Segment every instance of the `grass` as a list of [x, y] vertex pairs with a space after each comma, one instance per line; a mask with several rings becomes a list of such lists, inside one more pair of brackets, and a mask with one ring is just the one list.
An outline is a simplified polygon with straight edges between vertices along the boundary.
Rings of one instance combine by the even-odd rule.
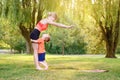
[[[33, 62], [33, 57], [32, 55], [28, 55], [22, 54], [23, 55], [17, 54], [0, 54], [0, 80], [120, 80], [120, 61], [119, 54], [117, 59], [112, 59], [104, 58], [104, 55], [78, 55], [80, 56], [70, 55], [65, 56], [57, 55], [48, 55], [47, 54], [46, 59], [49, 65], [49, 70], [45, 71], [39, 71], [35, 70], [35, 68]], [[80, 70], [90, 70], [93, 69], [102, 69], [109, 70], [109, 72], [98, 73], [94, 72], [83, 72]]]

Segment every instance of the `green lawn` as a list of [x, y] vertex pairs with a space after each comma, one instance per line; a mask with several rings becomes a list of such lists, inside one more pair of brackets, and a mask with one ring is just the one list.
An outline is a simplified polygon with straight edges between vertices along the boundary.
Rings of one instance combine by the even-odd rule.
[[[46, 55], [46, 59], [49, 65], [49, 70], [45, 71], [39, 71], [35, 70], [35, 68], [33, 62], [33, 56], [31, 55], [27, 55], [23, 54], [21, 55], [15, 54], [9, 55], [11, 54], [0, 54], [0, 80], [120, 80], [120, 58], [119, 54], [117, 59], [109, 59], [104, 58], [104, 55], [81, 55], [77, 56], [73, 55], [70, 56], [52, 55]], [[82, 70], [90, 70], [93, 69], [102, 69], [109, 70], [109, 72], [98, 73], [94, 72], [82, 72]]]

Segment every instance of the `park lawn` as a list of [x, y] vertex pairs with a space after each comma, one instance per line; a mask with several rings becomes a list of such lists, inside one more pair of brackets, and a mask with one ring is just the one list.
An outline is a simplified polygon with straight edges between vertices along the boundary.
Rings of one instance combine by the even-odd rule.
[[[64, 55], [66, 56], [58, 55], [46, 55], [46, 59], [49, 65], [49, 70], [45, 71], [39, 71], [35, 70], [35, 68], [33, 62], [33, 57], [32, 55], [20, 54], [0, 54], [0, 80], [120, 80], [120, 58], [119, 54], [117, 59], [114, 59], [104, 58], [104, 55]], [[98, 73], [96, 72], [84, 72], [81, 70], [93, 70], [96, 69], [102, 69], [109, 70], [109, 72]]]

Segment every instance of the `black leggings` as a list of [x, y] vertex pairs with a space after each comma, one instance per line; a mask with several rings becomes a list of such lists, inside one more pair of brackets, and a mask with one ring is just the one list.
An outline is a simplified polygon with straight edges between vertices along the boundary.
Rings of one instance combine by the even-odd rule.
[[31, 39], [36, 40], [39, 38], [40, 32], [38, 29], [35, 29], [31, 32], [30, 37]]

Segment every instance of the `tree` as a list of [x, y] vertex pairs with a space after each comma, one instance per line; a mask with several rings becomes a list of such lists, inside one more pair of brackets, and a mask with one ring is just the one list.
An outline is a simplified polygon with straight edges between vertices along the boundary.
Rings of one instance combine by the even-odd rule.
[[[47, 12], [47, 10], [51, 10], [56, 9], [57, 3], [58, 5], [60, 1], [60, 0], [59, 1], [53, 0], [28, 0], [30, 1], [26, 0], [1, 0], [0, 2], [1, 2], [3, 7], [1, 8], [0, 7], [0, 11], [1, 9], [3, 10], [1, 11], [0, 12], [2, 12], [2, 14], [1, 15], [5, 18], [9, 19], [11, 22], [11, 24], [14, 24], [19, 28], [20, 32], [20, 36], [21, 34], [24, 38], [26, 42], [27, 53], [32, 53], [32, 49], [29, 35], [30, 35], [31, 32], [34, 28], [37, 22], [44, 16], [45, 16], [47, 15], [42, 13]], [[51, 6], [51, 2], [55, 2], [56, 4], [52, 4]]]
[[50, 50], [52, 50], [49, 52], [53, 53], [57, 53], [61, 54], [62, 53], [63, 55], [67, 53], [68, 54], [81, 54], [83, 50], [83, 54], [85, 52], [83, 48], [84, 48], [85, 45], [81, 47], [81, 44], [84, 44], [83, 36], [82, 39], [80, 34], [82, 33], [80, 31], [81, 25], [83, 22], [82, 23], [83, 16], [80, 15], [83, 15], [82, 8], [83, 10], [83, 4], [80, 5], [81, 2], [85, 2], [84, 1], [76, 0], [57, 0], [59, 1], [55, 3], [57, 3], [57, 7], [51, 9], [55, 9], [53, 10], [58, 13], [58, 17], [60, 17], [60, 19], [58, 19], [58, 22], [63, 23], [68, 25], [73, 24], [75, 25], [75, 28], [71, 29], [72, 30], [64, 29], [52, 28], [50, 27], [47, 32], [48, 34], [49, 32], [52, 36], [52, 40], [50, 44], [52, 45], [52, 47], [50, 46], [47, 51]]
[[[12, 21], [9, 23], [16, 25], [13, 27], [15, 27], [19, 28], [20, 34], [21, 35], [23, 36], [26, 42], [27, 49], [27, 53], [31, 53], [32, 50], [29, 36], [31, 32], [35, 26], [38, 21], [43, 17], [45, 17], [47, 12], [50, 11], [55, 11], [58, 15], [58, 20], [57, 22], [63, 23], [68, 25], [72, 24], [76, 25], [74, 26], [76, 27], [71, 30], [54, 28], [50, 26], [48, 30], [46, 30], [47, 33], [51, 33], [50, 34], [54, 40], [53, 39], [51, 44], [50, 42], [50, 48], [51, 46], [51, 45], [55, 45], [53, 49], [54, 49], [59, 52], [64, 54], [65, 53], [79, 53], [77, 54], [85, 53], [85, 49], [86, 43], [87, 41], [87, 45], [91, 50], [91, 44], [94, 49], [94, 45], [92, 44], [96, 44], [97, 42], [96, 38], [93, 37], [96, 37], [98, 32], [94, 33], [95, 32], [92, 26], [94, 25], [91, 23], [89, 23], [90, 18], [87, 17], [89, 16], [88, 13], [90, 12], [90, 8], [89, 5], [90, 1], [88, 0], [29, 0], [29, 3], [28, 0], [0, 0], [0, 6], [3, 6], [1, 7], [0, 8], [0, 14], [9, 21]], [[88, 36], [90, 40], [91, 38], [91, 42], [89, 39], [88, 41]], [[47, 48], [52, 51], [53, 50], [49, 49], [49, 47]], [[92, 41], [93, 39], [95, 41]], [[94, 31], [93, 33], [91, 32]], [[64, 36], [65, 38], [62, 37]], [[43, 31], [42, 33], [44, 33]], [[74, 51], [73, 49], [74, 47]], [[91, 29], [93, 30], [90, 30]], [[49, 42], [48, 44], [49, 45]], [[91, 52], [92, 54], [92, 51]]]
[[15, 24], [19, 29], [21, 34], [24, 38], [26, 42], [27, 49], [27, 53], [32, 53], [32, 49], [29, 34], [30, 36], [31, 31], [32, 31], [36, 24], [42, 17], [43, 10], [43, 6], [42, 2], [44, 1], [40, 0], [28, 0], [30, 1], [26, 0], [1, 0], [2, 6], [3, 6], [2, 9], [2, 13], [1, 15], [5, 18], [9, 19], [10, 22], [11, 20], [11, 24]]
[[[22, 35], [26, 41], [27, 53], [32, 53], [32, 50], [30, 38], [29, 36], [31, 32], [35, 26], [36, 24], [42, 17], [43, 10], [40, 6], [42, 5], [42, 1], [40, 0], [39, 1], [38, 3], [37, 0], [31, 0], [28, 2], [27, 0], [23, 0], [20, 2], [18, 3], [21, 4], [18, 9], [19, 11], [20, 9], [20, 14], [16, 17], [20, 17], [19, 18], [18, 26], [20, 30]], [[18, 5], [14, 2], [16, 5], [12, 7], [14, 7]], [[20, 19], [22, 16], [22, 20]]]
[[101, 30], [103, 39], [105, 41], [106, 45], [106, 56], [104, 57], [109, 58], [116, 58], [115, 53], [117, 46], [119, 38], [119, 34], [120, 22], [120, 0], [92, 0], [92, 7], [93, 11], [92, 15], [96, 22], [98, 26]]

